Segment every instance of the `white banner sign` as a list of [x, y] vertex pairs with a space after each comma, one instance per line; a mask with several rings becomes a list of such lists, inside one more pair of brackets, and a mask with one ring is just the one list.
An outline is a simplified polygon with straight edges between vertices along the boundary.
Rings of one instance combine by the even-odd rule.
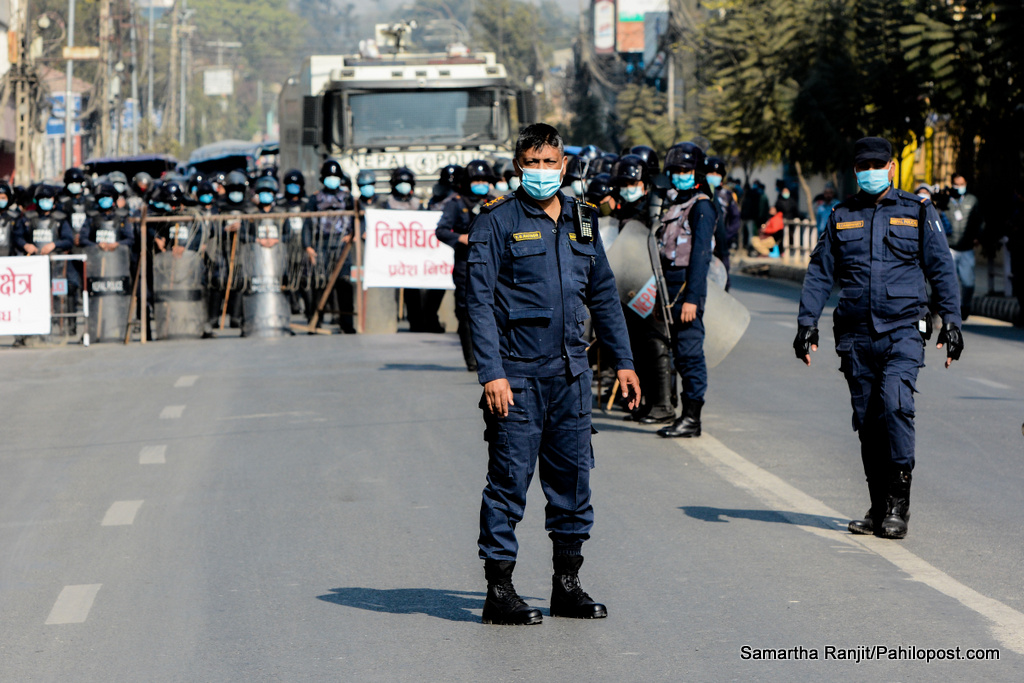
[[454, 289], [452, 274], [454, 266], [454, 251], [435, 237], [435, 229], [443, 212], [437, 211], [415, 211], [371, 210], [365, 212], [366, 230], [366, 251], [364, 259], [364, 288], [378, 287], [431, 289]]
[[49, 334], [51, 330], [50, 259], [45, 256], [0, 257], [0, 335], [24, 335]]

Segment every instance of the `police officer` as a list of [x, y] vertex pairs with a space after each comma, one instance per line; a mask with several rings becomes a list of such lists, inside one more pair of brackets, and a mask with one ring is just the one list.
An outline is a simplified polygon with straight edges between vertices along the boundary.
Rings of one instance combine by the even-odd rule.
[[72, 227], [73, 234], [77, 237], [84, 226], [87, 219], [87, 213], [90, 207], [86, 190], [87, 176], [82, 168], [73, 167], [66, 170], [64, 174], [64, 187], [59, 203], [58, 210], [66, 215]]
[[130, 250], [134, 243], [134, 230], [127, 220], [129, 211], [117, 207], [117, 199], [120, 195], [112, 182], [99, 184], [94, 194], [95, 206], [88, 214], [88, 220], [80, 235], [80, 245], [84, 247], [97, 246], [104, 251], [114, 251], [122, 244]]
[[711, 198], [702, 189], [703, 150], [691, 141], [672, 146], [666, 155], [665, 166], [673, 187], [672, 202], [665, 212], [658, 237], [662, 268], [669, 300], [673, 361], [681, 382], [681, 414], [671, 425], [658, 431], [659, 436], [667, 438], [681, 437], [688, 438], [701, 436], [701, 414], [708, 381], [703, 347], [705, 332], [703, 321], [708, 271], [712, 256], [712, 243], [716, 222], [716, 212]]
[[888, 538], [903, 538], [907, 532], [910, 487], [914, 462], [914, 396], [918, 371], [924, 360], [924, 342], [916, 326], [927, 302], [925, 279], [931, 282], [938, 312], [945, 324], [938, 338], [938, 347], [946, 346], [946, 367], [959, 358], [963, 348], [957, 279], [938, 217], [930, 201], [891, 187], [896, 168], [888, 140], [870, 137], [858, 140], [854, 147], [855, 169], [860, 192], [836, 207], [815, 249], [805, 276], [794, 345], [797, 358], [810, 365], [810, 351], [817, 350], [818, 337], [817, 322], [835, 283], [839, 288], [839, 302], [834, 314], [836, 350], [851, 393], [854, 429], [858, 431], [871, 505], [864, 519], [851, 521], [848, 529], [855, 534], [876, 534]]
[[639, 155], [627, 155], [614, 162], [610, 170], [611, 182], [616, 188], [619, 201], [613, 214], [620, 222], [620, 226], [629, 220], [637, 220], [649, 228], [652, 222], [649, 206], [649, 190], [651, 186], [651, 178], [648, 165]]
[[[70, 252], [74, 242], [74, 234], [66, 215], [57, 209], [57, 198], [61, 191], [61, 187], [45, 184], [36, 186], [34, 193], [35, 211], [25, 212], [19, 219], [15, 228], [15, 245], [18, 251], [26, 255], [36, 255], [63, 254]], [[51, 277], [63, 277], [67, 279], [67, 294], [63, 299], [63, 309], [60, 313], [70, 313], [75, 311], [81, 285], [80, 272], [65, 261], [61, 263], [52, 263]], [[67, 319], [64, 331], [69, 335], [74, 335], [76, 330], [76, 319], [72, 317]]]
[[434, 186], [432, 195], [428, 203], [428, 210], [443, 210], [447, 203], [453, 200], [462, 187], [464, 175], [464, 168], [456, 164], [450, 164], [440, 169], [438, 182]]
[[590, 536], [594, 513], [590, 498], [592, 373], [586, 359], [586, 341], [581, 337], [585, 320], [592, 314], [595, 328], [614, 358], [619, 379], [632, 409], [639, 400], [639, 383], [632, 369], [632, 356], [615, 284], [595, 225], [597, 212], [559, 192], [566, 163], [562, 139], [553, 127], [538, 123], [525, 127], [516, 143], [515, 160], [521, 189], [488, 204], [470, 231], [467, 303], [480, 382], [489, 455], [487, 483], [483, 493], [479, 547], [488, 586], [483, 613], [484, 624], [540, 624], [541, 612], [528, 606], [516, 593], [512, 580], [518, 548], [514, 529], [523, 516], [527, 490], [539, 456], [541, 484], [547, 498], [546, 525], [553, 543], [554, 570], [550, 615], [583, 618], [604, 618], [608, 611], [584, 592], [577, 576], [583, 561], [581, 546]]
[[975, 287], [975, 248], [980, 242], [984, 221], [975, 195], [967, 192], [967, 181], [962, 173], [954, 173], [951, 178], [952, 185], [945, 214], [951, 227], [951, 232], [947, 235], [955, 270], [960, 284], [961, 306], [961, 316], [964, 320], [970, 316]]
[[371, 208], [382, 208], [383, 200], [381, 196], [376, 193], [376, 174], [373, 170], [365, 169], [357, 173], [358, 201], [361, 209], [364, 211]]
[[[311, 320], [325, 287], [335, 260], [339, 258], [344, 246], [354, 238], [354, 219], [350, 216], [307, 218], [304, 223], [302, 233], [302, 244], [313, 270], [312, 297], [307, 299], [306, 316]], [[354, 200], [348, 188], [351, 184], [337, 160], [327, 159], [320, 168], [321, 190], [311, 197], [307, 205], [307, 211], [350, 211], [354, 209]], [[354, 333], [351, 312], [353, 308], [352, 286], [348, 278], [351, 268], [349, 256], [331, 295], [336, 302], [341, 330], [346, 333]]]
[[[288, 264], [285, 281], [285, 286], [292, 314], [297, 314], [301, 311], [300, 303], [305, 300], [304, 287], [309, 278], [305, 277], [308, 266], [302, 243], [302, 230], [304, 221], [300, 216], [286, 219], [285, 230], [287, 237]], [[283, 193], [277, 204], [279, 209], [288, 213], [301, 213], [305, 208], [306, 200], [304, 175], [298, 169], [292, 169], [283, 174]]]
[[455, 310], [458, 323], [458, 332], [465, 362], [469, 371], [475, 372], [478, 366], [474, 355], [466, 305], [466, 284], [469, 235], [472, 224], [480, 213], [483, 205], [496, 198], [493, 192], [493, 187], [496, 177], [490, 165], [485, 160], [472, 160], [464, 170], [460, 167], [450, 180], [461, 183], [460, 191], [450, 195], [451, 199], [445, 205], [435, 231], [437, 239], [454, 249], [454, 261], [453, 280], [455, 287]]
[[563, 181], [562, 193], [575, 198], [583, 198], [586, 190], [584, 181], [585, 175], [585, 161], [577, 156], [573, 156], [568, 159], [566, 167], [566, 172]]
[[[742, 223], [740, 216], [740, 207], [730, 187], [723, 183], [726, 173], [726, 166], [724, 161], [721, 157], [713, 156], [707, 156], [704, 162], [703, 169], [705, 180], [714, 196], [717, 213], [715, 236], [714, 256], [718, 257], [722, 262], [728, 275], [730, 264], [730, 249], [733, 241], [737, 239]], [[727, 278], [726, 292], [729, 288], [729, 282]]]
[[13, 189], [7, 181], [0, 181], [0, 257], [12, 255], [14, 251], [14, 229], [20, 214]]

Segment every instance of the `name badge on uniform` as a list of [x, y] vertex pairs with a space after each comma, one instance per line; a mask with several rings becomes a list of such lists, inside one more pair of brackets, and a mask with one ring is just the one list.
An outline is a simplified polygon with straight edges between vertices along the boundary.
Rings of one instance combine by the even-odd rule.
[[279, 231], [277, 225], [271, 221], [262, 221], [257, 227], [257, 239], [279, 239]]
[[532, 240], [538, 240], [542, 239], [542, 235], [540, 231], [535, 231], [533, 232], [513, 233], [512, 237], [516, 242]]
[[79, 231], [84, 225], [86, 220], [86, 213], [72, 213], [70, 217], [72, 226], [75, 231]]
[[54, 242], [53, 237], [52, 230], [48, 228], [41, 228], [33, 230], [33, 235], [32, 242], [37, 245], [45, 245]]
[[291, 230], [297, 232], [301, 232], [303, 225], [303, 218], [294, 217], [288, 219], [289, 223], [288, 223]]
[[115, 230], [109, 229], [99, 229], [96, 234], [96, 239], [97, 243], [116, 243], [117, 241]]
[[854, 221], [840, 222], [836, 224], [836, 230], [842, 230], [858, 228], [863, 228], [865, 224], [863, 220], [858, 221]]
[[890, 225], [904, 226], [911, 227], [918, 227], [918, 219], [914, 218], [905, 218], [892, 217], [890, 220]]
[[189, 230], [188, 226], [178, 225], [176, 226], [172, 226], [170, 232], [171, 239], [176, 239], [180, 242], [189, 240]]

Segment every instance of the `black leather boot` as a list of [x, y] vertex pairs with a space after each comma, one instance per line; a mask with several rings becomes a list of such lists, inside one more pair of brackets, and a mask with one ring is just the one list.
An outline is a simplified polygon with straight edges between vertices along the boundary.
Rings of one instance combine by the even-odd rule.
[[880, 531], [882, 522], [885, 516], [887, 509], [886, 487], [883, 481], [877, 479], [868, 481], [869, 493], [872, 505], [865, 515], [864, 519], [851, 521], [848, 525], [848, 529], [851, 533], [861, 535], [869, 535]]
[[909, 509], [909, 499], [912, 476], [909, 469], [897, 469], [894, 473], [888, 488], [887, 505], [885, 516], [881, 524], [881, 536], [885, 538], [902, 539], [907, 535], [910, 514]]
[[526, 625], [541, 624], [543, 614], [537, 609], [529, 607], [516, 592], [512, 582], [512, 576], [516, 563], [515, 561], [488, 560], [484, 564], [485, 576], [488, 584], [487, 593], [482, 615], [482, 622], [486, 624], [509, 625]]
[[664, 424], [673, 422], [675, 418], [675, 413], [672, 403], [672, 378], [673, 372], [671, 356], [666, 345], [659, 340], [654, 340], [651, 346], [655, 353], [650, 384], [651, 391], [648, 395], [650, 402], [650, 409], [647, 415], [640, 419], [641, 424]]
[[658, 430], [657, 434], [664, 438], [674, 438], [679, 437], [686, 438], [699, 437], [701, 433], [701, 411], [705, 401], [689, 399], [682, 396], [682, 412], [672, 425]]
[[550, 604], [550, 613], [552, 617], [561, 617], [583, 619], [607, 618], [607, 608], [602, 604], [596, 602], [581, 588], [578, 573], [584, 558], [580, 555], [555, 555], [553, 559], [554, 571], [552, 582], [553, 586]]

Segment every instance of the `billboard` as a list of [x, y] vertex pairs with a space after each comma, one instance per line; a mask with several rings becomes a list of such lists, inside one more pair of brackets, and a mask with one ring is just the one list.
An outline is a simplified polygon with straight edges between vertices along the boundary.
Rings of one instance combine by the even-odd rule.
[[645, 41], [645, 24], [644, 20], [647, 13], [668, 13], [668, 0], [630, 0], [619, 4], [617, 15], [616, 48], [619, 53], [644, 53]]
[[595, 0], [593, 5], [594, 49], [596, 54], [609, 54], [615, 52], [616, 34], [616, 10], [614, 0]]
[[215, 96], [224, 95], [229, 96], [233, 94], [233, 69], [230, 67], [212, 67], [205, 70], [203, 75], [204, 89], [205, 96]]
[[[65, 92], [55, 92], [50, 95], [51, 113], [46, 125], [46, 136], [63, 136], [65, 128], [65, 106]], [[81, 124], [78, 118], [82, 108], [82, 95], [78, 93], [72, 93], [72, 108], [73, 135], [81, 135]]]

